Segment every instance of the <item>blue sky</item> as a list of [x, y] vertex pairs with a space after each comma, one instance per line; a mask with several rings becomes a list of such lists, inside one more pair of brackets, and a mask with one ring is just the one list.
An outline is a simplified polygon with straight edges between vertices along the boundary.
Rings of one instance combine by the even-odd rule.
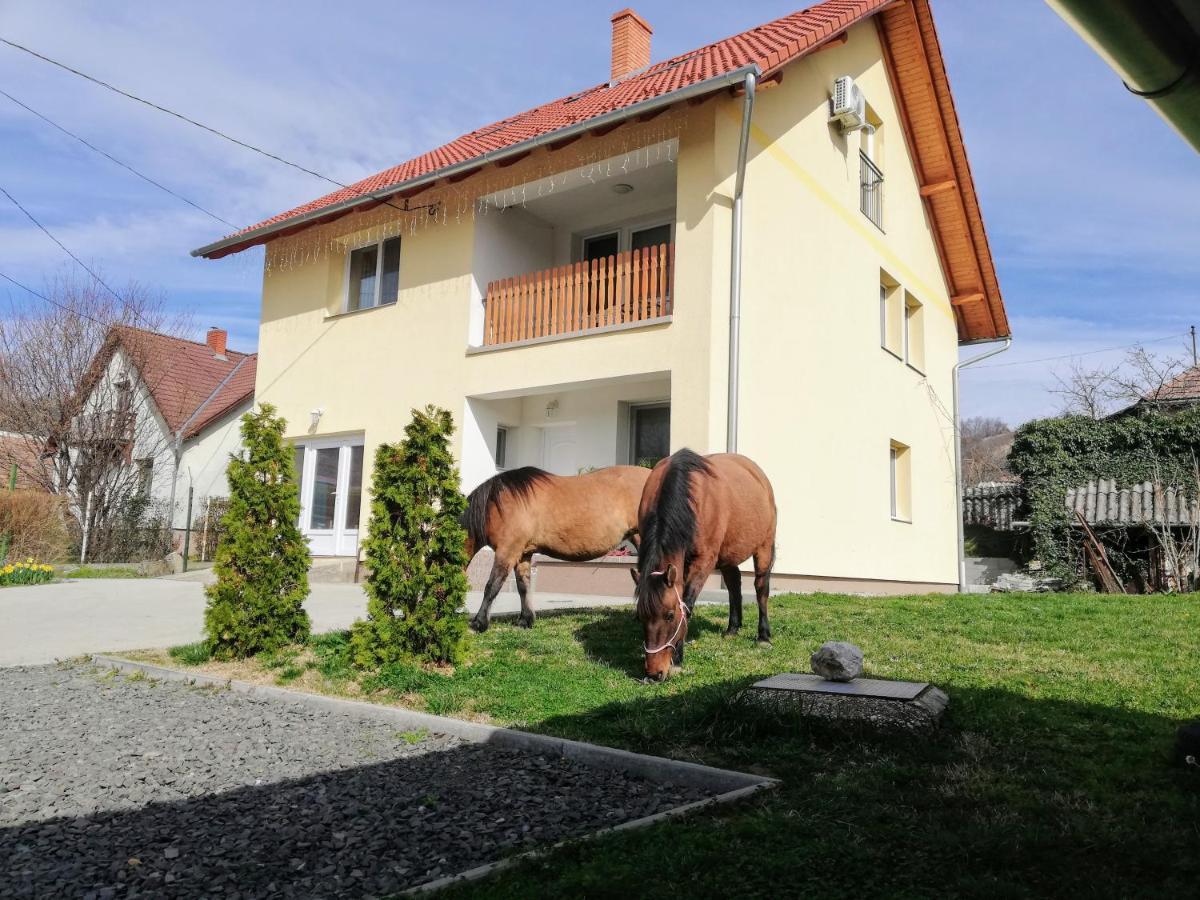
[[[1013, 351], [964, 374], [964, 414], [999, 415], [1014, 423], [1058, 409], [1046, 388], [1067, 361], [1030, 362], [1075, 353], [1096, 364], [1121, 355], [1093, 351], [1182, 334], [1200, 315], [1200, 158], [1145, 105], [1126, 93], [1114, 74], [1039, 0], [932, 0], [997, 267], [1016, 337]], [[617, 7], [532, 0], [518, 5], [487, 3], [329, 3], [70, 4], [49, 0], [0, 0], [1, 35], [347, 183], [489, 122], [604, 79], [608, 70], [608, 17]], [[0, 96], [0, 182], [71, 248], [118, 283], [134, 279], [165, 288], [173, 305], [193, 313], [195, 325], [228, 327], [237, 349], [254, 345], [261, 276], [261, 250], [213, 262], [190, 259], [188, 252], [229, 229], [121, 170]], [[5, 46], [0, 46], [0, 89], [232, 223], [250, 223], [325, 192], [327, 185], [84, 82]], [[792, 11], [799, 2], [688, 3], [640, 0], [635, 8], [654, 25], [653, 58], [665, 58]], [[0, 270], [36, 287], [63, 262], [63, 254], [0, 196]], [[1180, 354], [1185, 341], [1172, 337], [1151, 347]]]

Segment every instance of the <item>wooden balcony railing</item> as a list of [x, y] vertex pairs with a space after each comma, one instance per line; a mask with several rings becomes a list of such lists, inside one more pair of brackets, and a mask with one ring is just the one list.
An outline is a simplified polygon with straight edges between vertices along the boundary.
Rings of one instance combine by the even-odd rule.
[[674, 244], [656, 246], [490, 282], [486, 293], [484, 346], [490, 346], [544, 337], [581, 333], [610, 326], [648, 321], [671, 315], [672, 311]]

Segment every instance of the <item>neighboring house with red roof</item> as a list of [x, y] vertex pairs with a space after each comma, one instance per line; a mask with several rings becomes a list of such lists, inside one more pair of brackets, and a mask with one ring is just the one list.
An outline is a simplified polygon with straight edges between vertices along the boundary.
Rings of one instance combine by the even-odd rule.
[[[615, 14], [595, 39], [611, 41], [611, 67], [604, 81], [499, 122], [194, 251], [211, 259], [266, 245], [257, 392], [287, 419], [301, 469], [302, 525], [317, 555], [352, 556], [369, 513], [361, 495], [375, 446], [401, 438], [412, 408], [433, 403], [452, 411], [459, 426], [454, 445], [466, 490], [504, 468], [532, 464], [564, 475], [612, 463], [649, 463], [684, 446], [707, 452], [735, 449], [758, 461], [774, 484], [780, 515], [775, 587], [880, 591], [953, 589], [958, 582], [952, 375], [962, 344], [1006, 339], [1010, 330], [928, 0], [831, 0], [657, 63], [651, 53], [652, 26], [630, 9]], [[626, 575], [596, 564], [539, 563], [540, 588], [627, 591]], [[558, 74], [532, 56], [518, 60], [512, 77], [554, 83]]]
[[230, 453], [241, 449], [239, 417], [253, 407], [257, 356], [227, 349], [227, 331], [215, 328], [209, 330], [204, 343], [121, 325], [112, 329], [96, 357], [82, 391], [86, 396], [75, 445], [114, 448], [136, 472], [137, 490], [164, 508], [173, 507], [172, 525], [177, 529], [185, 528], [189, 486], [193, 492], [194, 511], [208, 498], [220, 498], [229, 495], [225, 472]]

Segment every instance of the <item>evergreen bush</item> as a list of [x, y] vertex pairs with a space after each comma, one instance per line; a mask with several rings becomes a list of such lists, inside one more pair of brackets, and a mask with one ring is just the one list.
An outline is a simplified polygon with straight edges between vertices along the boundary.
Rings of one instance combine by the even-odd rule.
[[257, 411], [242, 416], [241, 432], [244, 451], [231, 457], [227, 472], [230, 491], [229, 505], [222, 521], [222, 537], [215, 555], [216, 583], [207, 588], [208, 601], [205, 613], [206, 640], [213, 657], [220, 659], [242, 658], [307, 639], [311, 625], [302, 605], [308, 594], [309, 547], [297, 524], [300, 512], [299, 493], [295, 478], [293, 450], [281, 440], [287, 422], [276, 416], [273, 406], [263, 403]]
[[402, 443], [381, 445], [375, 454], [370, 522], [364, 548], [367, 567], [368, 618], [355, 623], [352, 634], [353, 662], [361, 668], [375, 668], [411, 659], [450, 664], [460, 659], [466, 634], [466, 618], [460, 611], [467, 593], [465, 531], [459, 522], [467, 503], [459, 488], [459, 476], [448, 444], [454, 428], [451, 413], [429, 405], [424, 411], [414, 410]]

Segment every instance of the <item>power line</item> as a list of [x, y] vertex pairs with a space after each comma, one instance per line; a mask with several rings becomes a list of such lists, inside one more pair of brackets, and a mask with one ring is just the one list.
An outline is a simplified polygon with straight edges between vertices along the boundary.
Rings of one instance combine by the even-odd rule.
[[131, 312], [149, 328], [153, 331], [153, 326], [131, 305], [123, 298], [96, 273], [68, 248], [43, 225], [0, 184], [0, 191], [38, 228], [96, 281], [102, 286], [121, 304], [123, 308]]
[[1072, 354], [1067, 354], [1036, 359], [977, 366], [973, 369], [986, 369], [1018, 366], [1076, 358], [1096, 354], [1136, 348], [1145, 344], [1157, 343], [1185, 337], [1187, 333], [1178, 333], [1162, 337], [1139, 341], [1126, 345], [1104, 348]]
[[126, 302], [101, 277], [88, 266], [56, 237], [0, 184], [0, 191], [37, 227], [53, 242], [120, 302]]
[[66, 312], [77, 315], [103, 327], [107, 327], [104, 323], [90, 315], [53, 299], [31, 288], [8, 275], [0, 270], [0, 277], [6, 280], [17, 287], [42, 300]]
[[347, 185], [258, 147], [233, 137], [217, 129], [204, 124], [180, 113], [116, 87], [102, 80], [0, 36], [0, 42], [30, 55], [129, 99], [171, 116], [226, 140], [300, 171], [343, 188]]
[[[352, 190], [351, 186], [230, 135], [218, 129], [198, 121], [176, 111], [116, 87], [104, 81], [6, 38], [0, 37], [0, 42], [93, 83], [128, 99], [175, 118], [234, 144], [343, 189]], [[380, 199], [381, 204], [406, 213], [428, 208], [432, 216], [439, 203], [412, 206], [406, 198], [403, 207], [385, 199]], [[365, 196], [367, 192], [360, 190], [355, 192], [359, 196]]]
[[235, 230], [241, 227], [228, 221], [146, 175], [62, 126], [0, 88], [0, 94], [28, 112], [42, 120], [54, 128], [81, 143], [86, 147], [110, 160], [144, 181], [189, 205], [213, 219]]

